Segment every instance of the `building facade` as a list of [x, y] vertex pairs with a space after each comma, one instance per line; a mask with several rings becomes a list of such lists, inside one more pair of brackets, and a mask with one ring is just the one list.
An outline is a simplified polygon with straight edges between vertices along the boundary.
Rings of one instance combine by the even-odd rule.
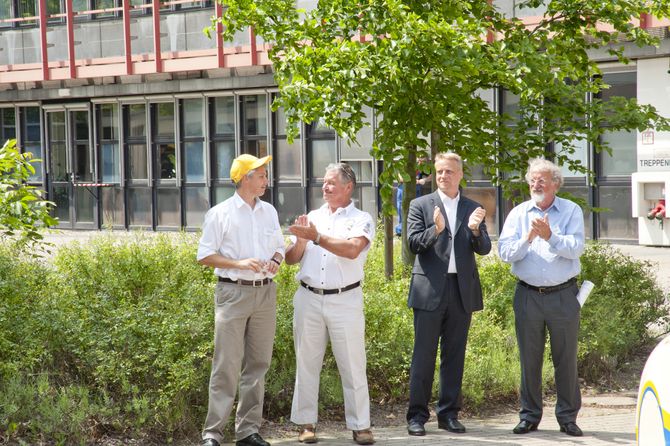
[[[238, 33], [234, 42], [224, 42], [214, 32], [209, 39], [202, 31], [222, 9], [211, 0], [0, 0], [0, 140], [16, 138], [21, 149], [43, 160], [30, 182], [46, 190], [49, 198], [58, 205], [55, 212], [63, 229], [130, 229], [171, 230], [200, 228], [205, 211], [235, 192], [229, 177], [230, 163], [237, 154], [274, 155], [266, 199], [277, 207], [282, 225], [288, 224], [295, 216], [322, 204], [321, 187], [325, 165], [339, 160], [351, 163], [360, 179], [355, 198], [363, 209], [376, 215], [379, 208], [378, 164], [369, 154], [375, 122], [372, 110], [367, 110], [370, 124], [361, 131], [354, 145], [319, 123], [301, 126], [299, 138], [288, 144], [282, 110], [271, 111], [270, 104], [277, 93], [265, 44], [249, 30]], [[587, 199], [590, 204], [611, 210], [586, 217], [588, 237], [622, 241], [637, 241], [638, 223], [631, 213], [631, 174], [638, 170], [638, 149], [642, 136], [636, 133], [611, 132], [606, 135], [614, 156], [601, 155], [585, 144], [575, 155], [596, 171], [596, 184], [566, 171], [566, 189]], [[670, 49], [666, 25], [651, 20], [645, 25], [659, 32], [664, 41], [660, 49], [628, 49], [634, 63], [621, 67], [603, 55], [593, 54], [602, 64], [606, 81], [613, 86], [606, 94], [633, 97], [655, 103], [670, 103], [668, 65]], [[511, 207], [491, 181], [474, 171], [466, 192], [486, 206], [491, 233], [496, 234]], [[500, 111], [513, 112], [516, 98], [503, 91], [490, 91], [488, 101]], [[500, 9], [531, 21], [542, 11], [516, 10], [514, 1], [498, 1]], [[300, 1], [299, 6], [309, 8], [315, 1]]]

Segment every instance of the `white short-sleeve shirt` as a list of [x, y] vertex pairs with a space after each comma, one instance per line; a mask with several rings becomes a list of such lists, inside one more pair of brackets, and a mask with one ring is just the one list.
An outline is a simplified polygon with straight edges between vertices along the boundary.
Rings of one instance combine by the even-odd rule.
[[319, 233], [342, 239], [349, 239], [364, 236], [369, 242], [357, 258], [353, 259], [338, 256], [310, 241], [306, 246], [301, 261], [301, 268], [295, 277], [313, 287], [326, 289], [341, 288], [364, 279], [364, 266], [375, 232], [374, 222], [370, 214], [356, 208], [352, 201], [347, 207], [337, 209], [332, 214], [327, 204], [308, 213], [309, 222], [314, 223]]
[[[205, 216], [196, 259], [200, 260], [214, 254], [219, 254], [229, 259], [239, 260], [249, 258], [255, 258], [266, 261], [270, 259], [274, 253], [279, 252], [284, 256], [285, 249], [283, 236], [275, 208], [269, 203], [257, 199], [253, 210], [236, 192], [232, 197], [211, 208]], [[233, 280], [256, 280], [274, 276], [268, 272], [255, 273], [250, 270], [228, 269], [215, 268], [214, 272], [217, 276], [229, 278]]]

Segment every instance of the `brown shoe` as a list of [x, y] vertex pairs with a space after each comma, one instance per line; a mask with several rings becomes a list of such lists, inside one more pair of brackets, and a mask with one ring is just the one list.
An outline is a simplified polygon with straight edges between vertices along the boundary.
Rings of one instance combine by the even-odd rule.
[[375, 443], [374, 437], [370, 429], [365, 429], [361, 430], [353, 430], [353, 439], [357, 444], [362, 445], [370, 445]]
[[318, 442], [315, 432], [315, 425], [312, 424], [300, 425], [300, 432], [298, 438], [298, 442], [303, 443], [310, 444]]

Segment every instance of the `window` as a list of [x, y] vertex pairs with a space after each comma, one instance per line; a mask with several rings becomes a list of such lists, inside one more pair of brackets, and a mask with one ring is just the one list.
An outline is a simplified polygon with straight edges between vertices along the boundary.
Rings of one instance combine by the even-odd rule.
[[269, 154], [267, 144], [268, 127], [267, 116], [268, 106], [266, 94], [245, 96], [240, 97], [241, 105], [242, 138], [242, 153], [247, 153], [259, 157], [263, 157]]
[[[611, 156], [604, 151], [600, 153], [601, 169], [600, 176], [625, 175], [630, 175], [636, 168], [637, 145], [636, 140], [636, 132], [622, 131], [608, 131], [602, 135], [602, 141], [608, 144], [612, 154]], [[636, 72], [627, 72], [625, 73], [605, 73], [603, 77], [603, 81], [611, 86], [608, 90], [604, 90], [601, 95], [602, 100], [606, 101], [613, 97], [617, 96], [627, 98], [636, 98]]]
[[16, 123], [15, 110], [12, 106], [12, 108], [0, 108], [0, 144], [4, 144], [7, 140], [16, 138]]
[[232, 196], [234, 192], [234, 186], [232, 186], [230, 178], [230, 168], [236, 153], [235, 144], [235, 96], [223, 96], [210, 99], [211, 145], [210, 153], [212, 153], [211, 164], [211, 174], [213, 182], [213, 190], [212, 203], [218, 203]]
[[44, 157], [42, 151], [41, 138], [40, 107], [24, 107], [19, 109], [22, 122], [21, 147], [24, 152], [30, 152], [34, 159], [39, 159], [43, 161], [32, 164], [35, 169], [35, 173], [29, 177], [29, 182], [41, 184], [43, 181], [43, 171]]
[[204, 99], [199, 98], [181, 100], [181, 107], [182, 117], [181, 121], [182, 131], [183, 168], [185, 185], [184, 190], [185, 226], [193, 228], [200, 227], [204, 220], [204, 216], [209, 207], [208, 191], [205, 184], [206, 166], [205, 156], [204, 119], [205, 115], [204, 108]]
[[120, 158], [118, 124], [118, 104], [103, 104], [98, 107], [100, 148], [101, 153], [100, 156], [101, 161], [102, 181], [105, 183], [119, 183], [121, 179], [120, 174], [121, 165]]
[[[151, 190], [149, 186], [149, 160], [147, 148], [147, 106], [143, 103], [123, 105], [125, 137], [124, 149], [125, 165], [125, 183], [127, 187], [127, 203], [126, 208], [129, 227], [152, 227], [152, 203]], [[110, 207], [114, 206], [110, 197]]]

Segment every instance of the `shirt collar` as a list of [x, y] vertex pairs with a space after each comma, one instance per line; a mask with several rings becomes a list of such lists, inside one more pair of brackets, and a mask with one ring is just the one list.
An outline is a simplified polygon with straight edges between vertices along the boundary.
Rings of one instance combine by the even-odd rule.
[[349, 204], [347, 206], [338, 208], [335, 212], [331, 214], [329, 208], [328, 203], [324, 203], [320, 208], [330, 215], [337, 215], [344, 214], [344, 215], [348, 214], [351, 210], [355, 208], [355, 206], [353, 200], [351, 200]]
[[459, 192], [455, 198], [451, 198], [449, 197], [440, 190], [438, 189], [437, 191], [440, 198], [442, 202], [446, 205], [450, 204], [454, 204], [457, 205], [460, 199], [460, 190]]
[[528, 203], [527, 212], [531, 212], [531, 211], [535, 210], [539, 212], [547, 212], [554, 207], [557, 212], [560, 212], [560, 206], [559, 197], [555, 196], [553, 201], [551, 205], [546, 209], [543, 211], [540, 209], [532, 199], [527, 202]]
[[[236, 191], [233, 196], [234, 202], [236, 206], [238, 209], [246, 205], [250, 207], [242, 198]], [[255, 210], [260, 208], [259, 204], [260, 200], [257, 196], [255, 199], [255, 205], [253, 209], [252, 207], [252, 211], [256, 211]]]

